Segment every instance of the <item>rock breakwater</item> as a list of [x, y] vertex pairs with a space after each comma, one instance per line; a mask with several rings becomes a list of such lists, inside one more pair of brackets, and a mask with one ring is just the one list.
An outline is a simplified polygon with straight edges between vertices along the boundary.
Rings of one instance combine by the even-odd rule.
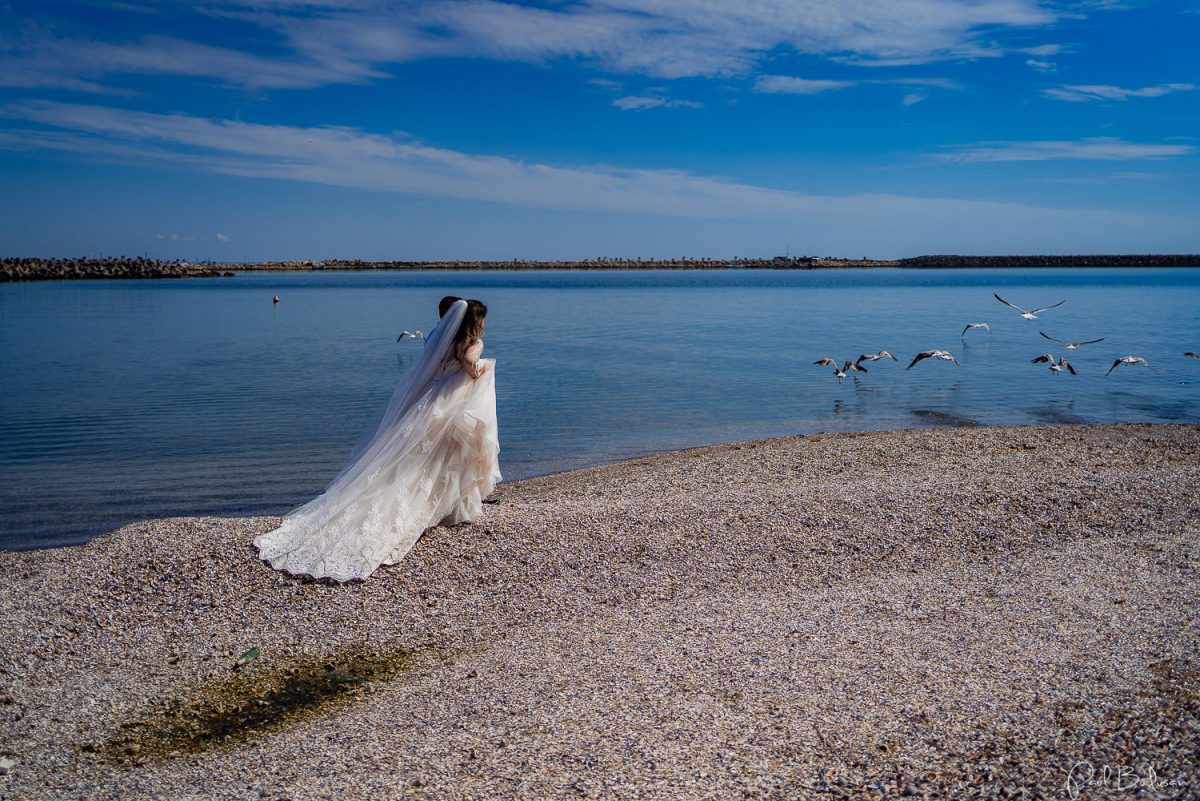
[[1090, 255], [1045, 255], [999, 256], [928, 255], [898, 260], [896, 266], [908, 268], [967, 268], [986, 267], [1009, 268], [1048, 267], [1200, 267], [1200, 254], [1094, 254]]
[[183, 261], [164, 261], [142, 257], [74, 258], [9, 258], [0, 259], [0, 282], [73, 279], [159, 278], [206, 277], [233, 276], [232, 272], [210, 265], [198, 265]]

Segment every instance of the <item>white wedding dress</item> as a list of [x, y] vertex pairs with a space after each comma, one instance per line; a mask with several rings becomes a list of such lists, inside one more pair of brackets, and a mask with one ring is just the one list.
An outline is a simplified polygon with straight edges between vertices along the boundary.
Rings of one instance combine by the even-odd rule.
[[286, 573], [345, 581], [369, 577], [381, 564], [394, 564], [406, 555], [426, 529], [437, 524], [472, 521], [482, 513], [482, 503], [501, 479], [498, 463], [499, 445], [496, 413], [494, 360], [481, 358], [482, 340], [475, 341], [463, 360], [482, 371], [476, 379], [450, 354], [453, 339], [467, 304], [457, 300], [428, 338], [420, 362], [394, 395], [370, 440], [356, 450], [347, 466], [322, 494], [285, 516], [281, 526], [253, 540], [261, 558]]

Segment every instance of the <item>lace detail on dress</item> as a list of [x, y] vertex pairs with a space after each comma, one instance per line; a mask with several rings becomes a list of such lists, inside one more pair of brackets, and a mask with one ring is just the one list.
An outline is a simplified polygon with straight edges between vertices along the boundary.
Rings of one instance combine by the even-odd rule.
[[477, 379], [481, 376], [483, 368], [480, 363], [483, 347], [483, 343], [482, 339], [477, 339], [466, 349], [460, 362], [463, 368], [473, 379]]
[[482, 360], [483, 373], [474, 380], [459, 362], [446, 362], [443, 373], [414, 405], [397, 420], [385, 447], [365, 450], [362, 462], [349, 465], [326, 492], [284, 517], [280, 527], [255, 539], [261, 557], [274, 567], [292, 573], [346, 580], [366, 578], [382, 564], [394, 564], [406, 555], [426, 529], [441, 522], [466, 522], [482, 514], [482, 502], [501, 478], [498, 466], [499, 443], [495, 412], [494, 361]]

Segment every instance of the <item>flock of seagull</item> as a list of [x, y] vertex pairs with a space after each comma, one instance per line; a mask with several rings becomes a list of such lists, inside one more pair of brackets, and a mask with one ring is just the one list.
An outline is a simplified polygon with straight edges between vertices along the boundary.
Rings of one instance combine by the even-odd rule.
[[[875, 362], [885, 358], [897, 361], [896, 357], [884, 349], [874, 354], [863, 354], [855, 361], [845, 361], [840, 364], [833, 358], [825, 357], [812, 363], [817, 366], [832, 366], [839, 383], [843, 383], [848, 374], [855, 372], [868, 372], [863, 362]], [[1046, 353], [1031, 359], [1032, 364], [1048, 364], [1051, 372], [1056, 375], [1065, 370], [1072, 375], [1077, 375], [1076, 370], [1065, 357]], [[1015, 310], [1026, 320], [1036, 320], [1040, 314], [1062, 305], [1066, 299], [1054, 304], [1027, 310], [1009, 302], [993, 291], [993, 296], [1001, 303]], [[961, 364], [948, 350], [930, 349], [916, 355], [906, 369], [910, 369], [923, 360], [932, 359], [950, 362], [961, 368]], [[1046, 339], [1061, 345], [1068, 351], [1078, 350], [1081, 346], [1094, 344], [1103, 341], [1105, 337], [1074, 342], [1061, 340], [1039, 331], [1040, 335]], [[1154, 370], [1143, 356], [1127, 355], [1116, 359], [1107, 371], [1106, 376], [1122, 365], [1142, 365]], [[987, 322], [972, 322], [966, 324], [959, 338], [965, 341], [966, 334], [973, 330], [984, 330], [991, 336], [991, 329]], [[1200, 354], [1188, 351], [1182, 354], [1186, 357], [1200, 360]]]
[[[885, 349], [876, 353], [860, 355], [857, 360], [839, 363], [831, 357], [822, 358], [812, 363], [817, 366], [832, 366], [839, 383], [843, 383], [848, 374], [855, 372], [869, 372], [863, 362], [875, 362], [885, 358], [897, 361], [896, 357]], [[1034, 364], [1048, 363], [1050, 372], [1057, 374], [1065, 370], [1072, 375], [1077, 375], [1076, 370], [1065, 357], [1045, 353], [1030, 360]], [[918, 353], [905, 369], [910, 369], [923, 360], [932, 359], [947, 361], [961, 368], [961, 364], [948, 350], [932, 349]], [[1062, 305], [1066, 299], [1052, 305], [1026, 310], [1006, 300], [994, 292], [993, 296], [1001, 303], [1014, 309], [1026, 320], [1036, 320], [1038, 314]], [[1059, 344], [1069, 351], [1074, 351], [1085, 345], [1094, 344], [1103, 341], [1105, 337], [1075, 342], [1061, 340], [1039, 331], [1040, 336]], [[1154, 370], [1144, 358], [1134, 355], [1126, 355], [1115, 360], [1105, 375], [1109, 375], [1118, 367], [1124, 365], [1143, 365]], [[992, 335], [988, 322], [972, 322], [966, 324], [959, 337], [965, 341], [966, 334], [973, 330], [983, 330]], [[425, 334], [419, 330], [413, 331], [405, 330], [397, 337], [397, 342], [407, 339], [425, 341]], [[1200, 354], [1188, 351], [1182, 354], [1186, 357], [1200, 360]]]

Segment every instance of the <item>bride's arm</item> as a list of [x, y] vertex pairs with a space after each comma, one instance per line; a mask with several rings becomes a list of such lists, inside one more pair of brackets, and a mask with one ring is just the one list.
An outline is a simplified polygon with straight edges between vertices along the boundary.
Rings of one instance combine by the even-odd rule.
[[480, 361], [483, 347], [483, 340], [475, 340], [465, 353], [461, 363], [465, 371], [474, 379], [479, 378], [484, 372], [486, 368]]

